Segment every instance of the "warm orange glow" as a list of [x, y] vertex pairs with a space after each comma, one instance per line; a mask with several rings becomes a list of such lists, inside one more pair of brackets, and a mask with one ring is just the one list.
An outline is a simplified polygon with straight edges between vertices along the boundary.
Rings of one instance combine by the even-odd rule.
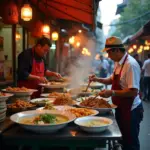
[[16, 35], [16, 40], [20, 40], [21, 38], [21, 36], [19, 32], [17, 32]]
[[78, 131], [70, 131], [70, 133], [72, 136], [76, 136], [77, 132]]
[[80, 47], [80, 42], [77, 42], [76, 45], [78, 47]]
[[136, 49], [137, 47], [137, 45], [133, 45], [133, 49]]
[[142, 49], [138, 49], [137, 53], [141, 53], [142, 51]]
[[50, 29], [49, 25], [45, 24], [44, 26], [43, 24], [42, 31], [43, 35], [49, 35], [50, 33]]
[[148, 46], [144, 46], [144, 50], [150, 50], [150, 47]]
[[21, 9], [21, 19], [23, 19], [25, 21], [30, 21], [32, 18], [32, 9], [29, 4], [24, 4], [24, 5]]
[[146, 40], [145, 43], [145, 45], [150, 45], [150, 40]]
[[140, 45], [140, 49], [143, 49], [144, 46], [142, 45]]
[[57, 32], [53, 32], [52, 35], [52, 39], [53, 41], [57, 41], [59, 37], [58, 33]]
[[82, 50], [82, 54], [86, 56], [91, 56], [91, 54], [88, 50], [87, 48], [83, 48]]
[[73, 35], [70, 39], [69, 37], [69, 42], [70, 44], [74, 44], [75, 40], [75, 37]]
[[134, 51], [133, 48], [131, 48], [127, 51], [130, 53], [132, 53]]
[[79, 33], [82, 33], [82, 30], [78, 30]]

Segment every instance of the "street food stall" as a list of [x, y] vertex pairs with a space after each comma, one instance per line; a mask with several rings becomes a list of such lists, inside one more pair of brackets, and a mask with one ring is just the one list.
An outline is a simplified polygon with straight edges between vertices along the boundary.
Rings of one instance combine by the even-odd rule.
[[[19, 95], [30, 95], [36, 91], [32, 89], [22, 88], [9, 87], [1, 91], [0, 100], [1, 106], [0, 112], [5, 110], [5, 114], [1, 121], [0, 126], [0, 134], [1, 138], [0, 141], [0, 145], [3, 149], [9, 146], [16, 146], [19, 148], [26, 146], [30, 147], [37, 150], [42, 147], [66, 147], [72, 149], [76, 149], [82, 147], [95, 147], [106, 148], [110, 149], [114, 147], [115, 149], [116, 141], [121, 140], [121, 134], [113, 113], [113, 109], [117, 107], [109, 102], [111, 101], [100, 97], [94, 98], [97, 91], [93, 91], [90, 96], [79, 96], [81, 91], [76, 89], [72, 90], [77, 92], [73, 93], [68, 90], [62, 93], [57, 92], [45, 93], [40, 94], [45, 98], [30, 99], [32, 100], [19, 98]], [[17, 95], [16, 100], [9, 99], [9, 105], [6, 101], [12, 96]], [[76, 93], [76, 97], [72, 97], [72, 93], [74, 96]], [[2, 108], [3, 104], [6, 108]], [[0, 116], [4, 113], [0, 113]]]
[[[76, 149], [84, 147], [93, 148], [99, 147], [111, 150], [112, 148], [117, 150], [121, 146], [118, 146], [118, 142], [122, 137], [121, 133], [114, 117], [113, 110], [117, 107], [111, 103], [110, 100], [101, 98], [96, 94], [103, 88], [103, 84], [91, 83], [87, 90], [88, 83], [84, 81], [77, 86], [73, 87], [70, 82], [70, 79], [64, 78], [59, 81], [49, 79], [47, 83], [38, 85], [44, 89], [39, 97], [32, 99], [31, 97], [36, 91], [36, 89], [30, 89], [26, 87], [17, 87], [16, 83], [17, 79], [16, 73], [17, 71], [17, 64], [16, 60], [17, 52], [17, 45], [16, 40], [21, 39], [16, 28], [18, 23], [23, 27], [22, 32], [22, 49], [28, 48], [32, 42], [32, 38], [38, 39], [36, 38], [43, 36], [51, 38], [56, 48], [54, 56], [56, 56], [55, 69], [59, 71], [61, 70], [61, 60], [62, 54], [69, 55], [69, 52], [62, 52], [64, 44], [70, 41], [71, 55], [73, 54], [73, 50], [77, 49], [79, 54], [81, 54], [85, 57], [89, 57], [92, 55], [90, 50], [84, 47], [80, 48], [81, 41], [76, 40], [74, 44], [74, 35], [83, 33], [82, 37], [87, 31], [83, 25], [84, 23], [92, 30], [95, 26], [95, 12], [98, 6], [98, 1], [88, 0], [80, 2], [76, 0], [62, 1], [57, 0], [53, 1], [41, 0], [43, 1], [34, 0], [28, 1], [27, 5], [23, 0], [12, 1], [2, 1], [0, 7], [4, 11], [0, 11], [0, 16], [2, 16], [3, 22], [11, 26], [12, 32], [12, 69], [11, 71], [14, 83], [14, 86], [5, 85], [0, 92], [0, 149], [4, 150], [15, 149], [25, 149], [27, 146], [33, 150], [37, 150], [41, 148], [54, 147], [64, 147], [72, 149]], [[68, 30], [67, 37], [64, 31]], [[84, 42], [88, 42], [87, 38]]]

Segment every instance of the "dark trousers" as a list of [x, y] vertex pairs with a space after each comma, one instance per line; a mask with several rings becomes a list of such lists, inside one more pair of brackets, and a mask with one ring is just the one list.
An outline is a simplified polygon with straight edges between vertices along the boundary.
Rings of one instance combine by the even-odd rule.
[[144, 77], [143, 82], [143, 87], [144, 99], [150, 100], [150, 77]]
[[[118, 125], [122, 133], [123, 139], [121, 142], [121, 143], [123, 146], [123, 150], [140, 150], [140, 144], [138, 136], [139, 136], [140, 126], [140, 122], [142, 121], [143, 117], [143, 107], [141, 103], [138, 107], [131, 111], [130, 116], [131, 117], [122, 116], [122, 114], [126, 115], [126, 113], [122, 113], [122, 111], [120, 111], [117, 107], [116, 112], [116, 114], [115, 114]], [[126, 118], [131, 118], [129, 119]]]

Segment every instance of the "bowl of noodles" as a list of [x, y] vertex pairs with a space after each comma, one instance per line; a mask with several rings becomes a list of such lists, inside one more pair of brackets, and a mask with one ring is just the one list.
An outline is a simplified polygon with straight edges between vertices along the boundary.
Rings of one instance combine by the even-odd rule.
[[44, 133], [44, 134], [48, 133], [52, 133], [57, 131], [65, 127], [68, 123], [72, 122], [76, 118], [75, 115], [71, 114], [71, 113], [54, 110], [34, 110], [30, 111], [26, 111], [18, 113], [15, 114], [10, 117], [11, 121], [12, 121], [18, 124], [25, 129], [33, 132], [40, 133]]

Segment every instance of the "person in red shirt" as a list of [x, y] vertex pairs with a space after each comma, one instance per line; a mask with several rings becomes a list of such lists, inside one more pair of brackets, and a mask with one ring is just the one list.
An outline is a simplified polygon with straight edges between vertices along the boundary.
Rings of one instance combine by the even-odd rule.
[[127, 53], [125, 49], [121, 39], [117, 37], [114, 36], [109, 38], [106, 40], [105, 49], [102, 51], [108, 53], [108, 57], [112, 59], [115, 63], [114, 71], [112, 75], [110, 77], [104, 78], [98, 78], [94, 75], [90, 76], [89, 78], [89, 82], [93, 81], [112, 85], [111, 91], [110, 89], [106, 90], [106, 89], [99, 92], [99, 96], [106, 98], [112, 97], [112, 102], [118, 107], [115, 110], [115, 116], [119, 127], [122, 134], [122, 139], [123, 150], [140, 150], [140, 143], [138, 138], [140, 129], [140, 122], [142, 121], [143, 117], [143, 108], [141, 100], [139, 96], [139, 89], [140, 75], [141, 71], [140, 67], [135, 59]]
[[50, 71], [46, 66], [45, 59], [45, 57], [50, 49], [51, 45], [51, 41], [47, 38], [45, 37], [41, 37], [43, 38], [38, 39], [36, 45], [29, 49], [25, 50], [19, 54], [18, 59], [18, 87], [22, 87], [23, 86], [27, 88], [33, 89], [37, 89], [38, 91], [33, 94], [33, 97], [40, 97], [41, 91], [41, 87], [38, 85], [41, 83], [46, 83], [48, 82], [46, 78], [44, 77], [53, 76], [54, 76], [58, 78], [61, 78], [61, 75], [58, 73]]

